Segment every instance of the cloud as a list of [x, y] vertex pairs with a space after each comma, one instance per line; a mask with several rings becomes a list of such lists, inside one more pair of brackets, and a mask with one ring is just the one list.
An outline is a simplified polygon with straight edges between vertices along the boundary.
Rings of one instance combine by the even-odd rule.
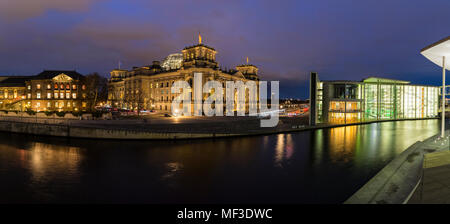
[[91, 4], [100, 0], [0, 0], [0, 17], [7, 20], [11, 21], [15, 21], [22, 20], [39, 16], [45, 13], [50, 10], [54, 10], [66, 12], [78, 12], [87, 10]]

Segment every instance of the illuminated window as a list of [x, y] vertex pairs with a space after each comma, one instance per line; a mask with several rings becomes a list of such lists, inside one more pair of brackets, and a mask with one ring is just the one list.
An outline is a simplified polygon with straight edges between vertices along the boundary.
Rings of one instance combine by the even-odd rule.
[[37, 99], [40, 99], [41, 97], [41, 93], [38, 92], [36, 96]]
[[54, 85], [54, 89], [58, 89], [58, 84], [55, 83]]
[[75, 99], [76, 99], [76, 93], [72, 93], [72, 98]]
[[37, 89], [40, 89], [41, 87], [40, 83], [39, 85], [38, 83], [36, 86]]
[[64, 97], [64, 93], [62, 91], [60, 94], [60, 98], [63, 99]]
[[51, 95], [53, 95], [51, 93], [47, 93], [47, 98], [50, 99], [51, 99]]
[[66, 84], [66, 89], [70, 89], [70, 85], [68, 84]]
[[67, 102], [67, 107], [70, 107], [71, 103], [70, 105], [70, 102]]
[[72, 89], [75, 90], [77, 89], [77, 86], [76, 85], [72, 85]]
[[40, 102], [37, 102], [36, 107], [36, 108], [40, 108]]
[[31, 90], [31, 85], [28, 85], [27, 88], [29, 90]]
[[85, 108], [86, 106], [86, 102], [82, 102], [82, 107]]
[[[28, 100], [29, 99], [31, 99], [31, 94], [29, 92], [27, 95]], [[7, 92], [6, 91], [5, 96], [7, 96]]]
[[61, 84], [60, 87], [60, 89], [64, 89], [64, 84]]
[[82, 85], [82, 90], [85, 90], [86, 88], [86, 86], [84, 85]]
[[66, 99], [70, 99], [70, 93], [68, 91], [66, 94]]
[[55, 102], [55, 107], [58, 107], [58, 102]]
[[47, 107], [51, 107], [51, 103], [49, 102], [47, 102]]
[[55, 92], [54, 94], [54, 98], [57, 99], [58, 99], [59, 94], [57, 93], [59, 92]]
[[60, 104], [60, 107], [64, 107], [64, 102], [63, 100]]
[[51, 89], [51, 85], [49, 83], [47, 86], [47, 89]]

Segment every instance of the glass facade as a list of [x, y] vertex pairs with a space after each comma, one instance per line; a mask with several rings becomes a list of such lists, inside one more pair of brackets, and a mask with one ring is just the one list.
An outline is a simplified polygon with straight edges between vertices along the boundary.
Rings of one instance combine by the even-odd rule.
[[440, 87], [428, 86], [410, 85], [409, 82], [404, 81], [375, 78], [369, 78], [358, 84], [354, 82], [318, 82], [318, 89], [317, 106], [319, 122], [324, 123], [351, 123], [378, 120], [403, 119], [432, 118], [438, 116]]
[[318, 121], [322, 121], [323, 119], [323, 88], [323, 84], [322, 82], [318, 82], [317, 85], [317, 103], [316, 101], [317, 109], [317, 117]]
[[366, 94], [365, 105], [365, 120], [390, 119], [398, 119], [419, 118], [438, 117], [438, 103], [439, 87], [424, 86], [402, 85], [376, 84], [366, 84], [365, 87]]

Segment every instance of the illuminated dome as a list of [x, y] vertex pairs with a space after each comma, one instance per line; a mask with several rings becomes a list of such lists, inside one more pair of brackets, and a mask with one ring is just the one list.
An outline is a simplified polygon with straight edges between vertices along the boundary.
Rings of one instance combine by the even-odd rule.
[[173, 70], [178, 69], [181, 67], [183, 60], [183, 55], [180, 53], [175, 53], [167, 56], [162, 62], [161, 67], [165, 70]]

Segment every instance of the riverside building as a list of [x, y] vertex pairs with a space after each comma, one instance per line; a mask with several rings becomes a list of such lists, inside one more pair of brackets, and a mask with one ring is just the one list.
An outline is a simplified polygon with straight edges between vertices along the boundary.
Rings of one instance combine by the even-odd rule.
[[89, 105], [88, 94], [84, 76], [75, 71], [65, 71], [46, 70], [34, 76], [6, 76], [0, 77], [0, 110], [21, 111], [31, 110], [36, 111], [85, 111], [89, 109]]
[[373, 77], [368, 78], [361, 81], [321, 81], [316, 73], [311, 73], [310, 90], [310, 118], [310, 124], [313, 125], [320, 123], [343, 124], [377, 120], [433, 118], [438, 116], [440, 88], [435, 86], [421, 85], [415, 85], [407, 81]]
[[[134, 110], [156, 110], [166, 112], [171, 112], [171, 103], [178, 94], [172, 94], [171, 91], [172, 84], [176, 81], [183, 80], [188, 82], [193, 89], [194, 73], [202, 73], [202, 87], [206, 81], [214, 80], [221, 82], [224, 88], [226, 81], [241, 81], [245, 82], [251, 80], [259, 82], [258, 69], [256, 66], [249, 64], [247, 58], [247, 64], [236, 66], [235, 69], [225, 70], [219, 68], [219, 64], [216, 60], [217, 51], [213, 48], [203, 44], [199, 34], [199, 41], [197, 45], [185, 47], [180, 54], [172, 54], [165, 58], [161, 65], [159, 61], [153, 61], [152, 65], [135, 67], [131, 70], [115, 69], [110, 72], [111, 76], [108, 83], [108, 104], [115, 108]], [[203, 99], [206, 99], [207, 94], [203, 94]]]

